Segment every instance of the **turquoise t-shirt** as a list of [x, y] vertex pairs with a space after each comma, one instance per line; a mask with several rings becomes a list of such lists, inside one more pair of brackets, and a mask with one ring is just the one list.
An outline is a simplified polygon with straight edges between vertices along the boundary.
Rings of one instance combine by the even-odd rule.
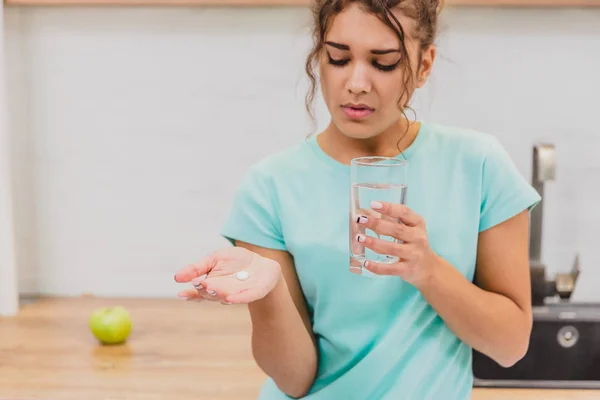
[[[350, 167], [336, 161], [323, 152], [314, 135], [297, 145], [269, 156], [253, 165], [244, 178], [235, 196], [232, 209], [221, 233], [225, 237], [272, 249], [286, 250], [292, 254], [301, 286], [307, 301], [319, 352], [318, 376], [307, 398], [314, 400], [375, 400], [379, 399], [412, 400], [466, 400], [470, 398], [472, 387], [472, 349], [454, 335], [416, 288], [397, 277], [365, 277], [349, 272]], [[537, 204], [541, 199], [538, 193], [521, 175], [497, 139], [493, 135], [423, 122], [419, 134], [404, 154], [409, 163], [407, 206], [425, 218], [430, 245], [435, 252], [448, 261], [471, 282], [474, 276], [479, 232], [494, 226]], [[259, 398], [265, 400], [288, 399], [269, 378], [262, 388]]]

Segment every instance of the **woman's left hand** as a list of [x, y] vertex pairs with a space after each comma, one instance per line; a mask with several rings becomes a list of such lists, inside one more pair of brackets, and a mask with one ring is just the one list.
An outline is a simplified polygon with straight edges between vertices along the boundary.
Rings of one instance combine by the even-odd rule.
[[[424, 219], [405, 205], [382, 202], [374, 202], [370, 204], [372, 209], [362, 215], [357, 216], [356, 224], [360, 227], [369, 229], [375, 232], [380, 236], [387, 236], [401, 241], [401, 243], [379, 239], [362, 234], [356, 235], [354, 239], [357, 243], [370, 249], [376, 253], [395, 256], [399, 258], [398, 262], [392, 264], [380, 263], [372, 261], [365, 262], [364, 268], [378, 275], [394, 275], [417, 287], [427, 282], [431, 277], [439, 256], [430, 248]], [[364, 228], [359, 230], [364, 232]], [[398, 219], [401, 223], [396, 222]]]

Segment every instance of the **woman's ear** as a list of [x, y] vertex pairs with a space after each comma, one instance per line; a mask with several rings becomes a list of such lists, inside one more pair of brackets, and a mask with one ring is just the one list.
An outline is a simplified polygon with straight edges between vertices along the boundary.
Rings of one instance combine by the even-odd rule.
[[430, 75], [434, 62], [436, 54], [436, 50], [435, 45], [431, 45], [422, 53], [421, 62], [419, 66], [419, 72], [417, 76], [417, 88], [423, 87]]

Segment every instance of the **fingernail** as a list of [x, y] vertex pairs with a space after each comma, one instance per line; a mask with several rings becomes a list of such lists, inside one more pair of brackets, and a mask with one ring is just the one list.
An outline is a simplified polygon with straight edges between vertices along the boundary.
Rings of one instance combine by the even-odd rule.
[[377, 201], [372, 201], [370, 204], [372, 209], [379, 209], [383, 208], [383, 204]]
[[358, 234], [357, 237], [356, 236], [358, 242], [364, 243], [366, 241], [366, 237], [364, 235], [360, 234]]
[[363, 267], [366, 268], [368, 267], [369, 263], [368, 259], [367, 261], [366, 259], [363, 264]]
[[180, 298], [187, 299], [188, 297], [183, 293], [179, 293], [178, 295]]
[[208, 290], [207, 288], [207, 293], [213, 296], [217, 295], [216, 294], [216, 292], [212, 290]]
[[203, 280], [205, 280], [207, 275], [205, 274], [201, 276], [193, 279], [191, 282], [194, 286], [198, 286]]
[[362, 215], [358, 217], [356, 222], [360, 224], [366, 224], [368, 221], [368, 217]]

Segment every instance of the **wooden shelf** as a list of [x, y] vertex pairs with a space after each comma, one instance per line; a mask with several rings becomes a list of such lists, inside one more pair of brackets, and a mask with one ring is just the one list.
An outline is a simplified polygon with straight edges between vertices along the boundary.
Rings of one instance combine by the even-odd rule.
[[[255, 7], [266, 6], [307, 6], [311, 2], [308, 0], [4, 0], [6, 5], [47, 6], [67, 6], [71, 5], [96, 6], [251, 6]], [[600, 0], [447, 0], [447, 6], [476, 6], [497, 7], [501, 6], [520, 7], [600, 7]]]
[[239, 6], [251, 6], [255, 7], [268, 6], [306, 6], [310, 3], [306, 0], [4, 0], [5, 5], [34, 5], [38, 6], [73, 5], [114, 6], [112, 5], [123, 6]]

